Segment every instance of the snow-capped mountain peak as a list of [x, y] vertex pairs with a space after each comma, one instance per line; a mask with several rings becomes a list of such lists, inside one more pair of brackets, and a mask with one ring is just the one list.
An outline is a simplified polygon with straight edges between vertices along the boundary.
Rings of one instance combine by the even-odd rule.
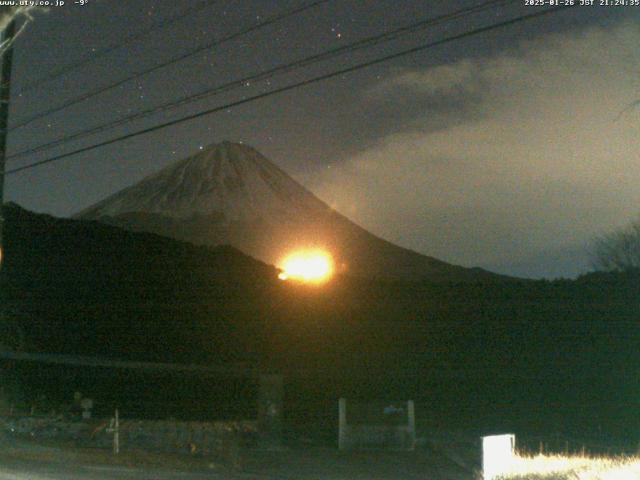
[[283, 171], [253, 148], [242, 144], [223, 142], [205, 148], [196, 154], [168, 166], [158, 172], [147, 177], [135, 185], [119, 192], [78, 214], [79, 217], [90, 218], [110, 217], [137, 212], [157, 214], [176, 219], [187, 219], [200, 216], [220, 215], [227, 221], [252, 221], [257, 219], [279, 221], [311, 211], [318, 212], [328, 210], [327, 206]]
[[224, 142], [209, 146], [196, 154], [168, 166], [134, 185], [115, 194], [76, 215], [80, 219], [98, 220], [130, 230], [149, 232], [201, 245], [231, 245], [263, 261], [276, 265], [293, 252], [319, 248], [332, 257], [339, 273], [380, 278], [405, 279], [456, 280], [494, 278], [493, 274], [476, 269], [465, 269], [400, 247], [375, 236], [329, 207], [253, 148], [240, 144]]

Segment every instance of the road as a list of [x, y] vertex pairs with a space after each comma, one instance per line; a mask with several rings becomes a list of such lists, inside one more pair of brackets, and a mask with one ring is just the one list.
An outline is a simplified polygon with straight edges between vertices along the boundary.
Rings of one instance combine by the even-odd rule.
[[115, 466], [84, 465], [69, 463], [37, 462], [21, 460], [11, 460], [3, 459], [0, 466], [0, 480], [113, 480], [117, 479], [128, 480], [171, 480], [175, 479], [186, 480], [248, 479], [257, 478], [250, 475], [236, 474], [229, 472], [186, 472], [154, 469], [148, 470]]
[[225, 463], [214, 464], [213, 459], [185, 457], [174, 457], [164, 454], [151, 454], [139, 451], [126, 452], [115, 458], [107, 451], [93, 451], [23, 442], [13, 438], [0, 445], [0, 480], [171, 480], [175, 479], [186, 480], [357, 480], [415, 480], [428, 478], [432, 480], [470, 480], [475, 476], [471, 468], [452, 453], [443, 453], [440, 449], [422, 448], [412, 452], [368, 451], [339, 452], [335, 447], [310, 446], [305, 448], [285, 448], [274, 450], [247, 450], [242, 455], [242, 460], [238, 470]]
[[262, 459], [259, 466], [254, 465], [244, 471], [236, 472], [228, 469], [203, 471], [135, 468], [113, 465], [92, 465], [73, 462], [47, 462], [18, 459], [0, 459], [0, 480], [163, 480], [303, 480], [389, 480], [393, 479], [414, 480], [427, 478], [433, 480], [470, 480], [474, 477], [467, 471], [457, 468], [440, 458], [408, 457], [404, 455], [386, 455], [381, 460], [378, 454], [359, 455], [340, 458], [336, 453], [321, 457], [315, 451], [305, 454], [289, 455], [266, 462]]

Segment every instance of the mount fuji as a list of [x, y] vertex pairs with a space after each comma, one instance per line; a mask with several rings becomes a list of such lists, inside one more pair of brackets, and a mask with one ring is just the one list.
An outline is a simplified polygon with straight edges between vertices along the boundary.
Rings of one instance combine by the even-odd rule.
[[331, 208], [256, 150], [243, 144], [223, 142], [208, 147], [194, 155], [170, 165], [160, 171], [76, 214], [76, 218], [103, 222], [133, 231], [144, 231], [203, 245], [229, 244], [263, 261], [277, 265], [289, 252], [309, 248], [321, 248], [331, 253], [339, 273], [372, 278], [395, 280], [472, 281], [506, 278], [481, 269], [455, 266], [398, 246], [373, 235]]

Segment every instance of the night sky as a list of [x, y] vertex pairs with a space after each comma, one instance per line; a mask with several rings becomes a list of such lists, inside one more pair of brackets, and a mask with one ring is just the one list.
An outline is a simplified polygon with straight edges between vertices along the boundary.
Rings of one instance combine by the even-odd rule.
[[[640, 96], [640, 7], [579, 7], [468, 38], [111, 145], [7, 177], [7, 199], [35, 211], [67, 216], [214, 142], [228, 140], [249, 143], [339, 211], [384, 239], [455, 264], [483, 267], [509, 274], [537, 277], [573, 276], [588, 269], [585, 248], [593, 236], [625, 224], [640, 214], [640, 109], [632, 105]], [[164, 29], [160, 29], [35, 90], [27, 85], [66, 65], [72, 64], [202, 2], [191, 0], [89, 0], [86, 6], [68, 5], [37, 14], [15, 43], [10, 124], [20, 120], [270, 17], [310, 1], [220, 0]], [[477, 1], [333, 0], [126, 84], [9, 133], [9, 154], [233, 80], [423, 19], [481, 3]], [[396, 40], [187, 105], [34, 155], [8, 161], [8, 169], [354, 64], [541, 9], [525, 5], [522, 0], [408, 35]]]

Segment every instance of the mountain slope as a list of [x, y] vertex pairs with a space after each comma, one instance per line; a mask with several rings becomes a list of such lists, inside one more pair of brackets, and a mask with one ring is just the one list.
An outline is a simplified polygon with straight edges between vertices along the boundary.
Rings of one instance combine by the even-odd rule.
[[465, 269], [400, 247], [375, 236], [332, 209], [254, 149], [243, 145], [224, 142], [212, 146], [193, 156], [171, 165], [77, 214], [77, 218], [96, 220], [135, 231], [147, 231], [198, 244], [213, 245], [230, 244], [249, 254], [276, 266], [289, 252], [304, 248], [320, 248], [328, 250], [333, 256], [339, 272], [352, 275], [389, 279], [426, 279], [439, 281], [499, 279], [501, 277], [479, 269]]
[[212, 146], [193, 156], [173, 164], [146, 178], [137, 184], [124, 190], [81, 212], [78, 216], [85, 217], [116, 216], [124, 213], [139, 212], [162, 215], [175, 219], [187, 219], [199, 216], [206, 216], [218, 213], [227, 221], [249, 221], [266, 218], [272, 221], [282, 221], [290, 217], [311, 212], [318, 213], [327, 210], [327, 206], [252, 148], [227, 142]]
[[193, 360], [209, 351], [222, 358], [237, 351], [229, 325], [239, 325], [255, 316], [254, 307], [247, 299], [254, 301], [271, 285], [278, 285], [277, 270], [228, 246], [211, 248], [201, 247], [151, 234], [130, 232], [100, 223], [62, 219], [32, 213], [10, 203], [3, 208], [6, 221], [5, 256], [0, 275], [0, 304], [8, 315], [16, 315], [25, 327], [29, 348], [39, 351], [93, 355], [111, 355], [162, 361]]

